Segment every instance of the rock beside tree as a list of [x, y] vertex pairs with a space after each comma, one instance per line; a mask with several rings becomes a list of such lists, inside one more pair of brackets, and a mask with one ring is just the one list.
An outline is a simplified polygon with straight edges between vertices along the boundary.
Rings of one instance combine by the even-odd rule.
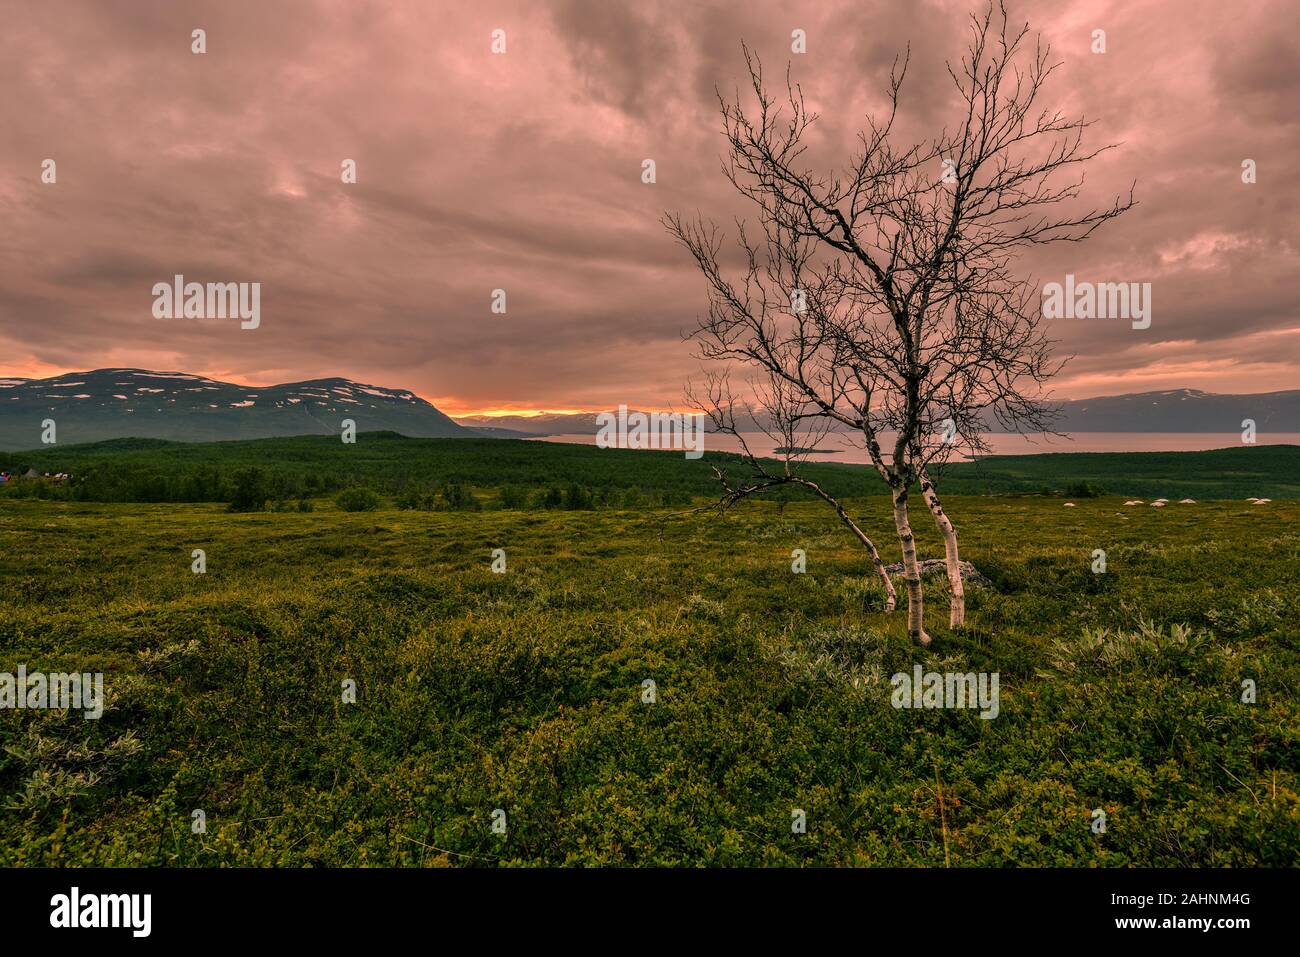
[[[970, 562], [963, 560], [958, 563], [961, 579], [977, 584], [991, 586], [993, 582], [978, 571]], [[947, 576], [947, 568], [946, 561], [942, 559], [931, 559], [918, 562], [920, 574], [923, 578], [941, 575]], [[887, 566], [885, 570], [892, 575], [901, 575], [905, 569], [902, 563], [895, 563]]]

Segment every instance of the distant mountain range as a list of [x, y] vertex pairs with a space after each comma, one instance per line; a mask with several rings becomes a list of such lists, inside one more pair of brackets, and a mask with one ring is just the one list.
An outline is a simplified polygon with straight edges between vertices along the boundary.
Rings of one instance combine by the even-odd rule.
[[[1056, 428], [1064, 432], [1135, 432], [1224, 433], [1240, 432], [1245, 419], [1253, 419], [1259, 432], [1300, 432], [1300, 390], [1240, 395], [1224, 395], [1195, 390], [1179, 389], [1057, 402], [1061, 415]], [[597, 433], [596, 416], [592, 413], [567, 414], [545, 413], [537, 416], [463, 417], [456, 421], [473, 426], [493, 425], [536, 435], [585, 435]]]
[[1145, 432], [1222, 433], [1241, 432], [1243, 420], [1251, 419], [1259, 432], [1300, 432], [1300, 390], [1234, 395], [1210, 393], [1198, 390], [1181, 389], [1066, 401], [1061, 404], [1062, 417], [1057, 428], [1065, 432]]
[[459, 424], [477, 428], [497, 427], [536, 436], [547, 435], [594, 435], [599, 430], [596, 421], [597, 413], [543, 413], [535, 415], [471, 416], [456, 417]]
[[278, 437], [307, 434], [340, 434], [343, 419], [355, 420], [357, 432], [390, 430], [414, 437], [514, 436], [507, 429], [479, 430], [459, 425], [411, 391], [388, 389], [336, 377], [261, 387], [244, 386], [190, 374], [115, 367], [42, 379], [0, 378], [0, 450], [25, 450], [41, 447], [42, 421], [54, 419], [58, 444], [76, 444], [124, 437], [157, 438], [191, 442]]
[[[313, 434], [340, 434], [342, 420], [354, 419], [358, 432], [388, 430], [414, 437], [533, 437], [547, 435], [594, 435], [598, 429], [595, 413], [463, 417], [455, 421], [409, 390], [391, 389], [335, 377], [261, 387], [246, 386], [183, 373], [115, 367], [42, 379], [0, 378], [0, 450], [26, 450], [41, 446], [42, 421], [55, 420], [58, 444], [77, 444], [127, 436], [197, 442]], [[1244, 419], [1254, 420], [1258, 432], [1300, 432], [1300, 390], [1244, 395], [1220, 395], [1194, 390], [1169, 390], [1062, 402], [1059, 429], [1066, 432], [1146, 432], [1239, 433]]]

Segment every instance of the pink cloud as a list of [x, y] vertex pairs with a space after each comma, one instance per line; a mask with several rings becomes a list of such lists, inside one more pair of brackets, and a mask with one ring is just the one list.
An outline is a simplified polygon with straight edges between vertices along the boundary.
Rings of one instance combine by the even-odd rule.
[[[700, 211], [724, 224], [744, 209], [721, 178], [715, 92], [740, 82], [742, 37], [775, 69], [792, 59], [795, 77], [823, 114], [813, 155], [843, 161], [864, 113], [879, 107], [881, 86], [896, 53], [913, 45], [901, 129], [930, 135], [951, 118], [941, 63], [960, 47], [968, 6], [956, 3], [441, 3], [79, 2], [31, 4], [0, 33], [0, 211], [0, 346], [5, 374], [30, 375], [108, 365], [168, 367], [255, 383], [337, 374], [417, 391], [454, 409], [673, 407], [696, 364], [680, 336], [704, 305], [702, 283], [658, 223], [663, 210]], [[1287, 387], [1300, 367], [1300, 338], [1273, 333], [1298, 327], [1297, 200], [1287, 172], [1297, 145], [1295, 43], [1276, 28], [1288, 12], [1280, 0], [1243, 7], [1164, 0], [1144, 5], [1024, 4], [1012, 10], [1042, 31], [1064, 63], [1048, 100], [1096, 119], [1094, 142], [1121, 142], [1089, 170], [1088, 195], [1102, 202], [1136, 179], [1139, 206], [1084, 245], [1049, 249], [1024, 264], [1035, 276], [1154, 282], [1155, 321], [1144, 333], [1120, 324], [1059, 321], [1052, 332], [1076, 358], [1059, 383], [1063, 396], [1181, 386], [1240, 392]], [[263, 324], [255, 331], [153, 320], [149, 287], [179, 272], [196, 279], [263, 283]], [[795, 27], [808, 31], [808, 54], [791, 57], [788, 38]], [[58, 184], [39, 182], [42, 159], [57, 159]], [[1092, 29], [1107, 30], [1108, 53], [1088, 52]], [[1259, 183], [1240, 183], [1242, 159], [1258, 162]], [[207, 30], [208, 53], [190, 53], [190, 31]], [[507, 315], [489, 312], [494, 288], [508, 291]], [[507, 30], [507, 54], [491, 55], [490, 32]], [[340, 163], [356, 160], [358, 183], [340, 183]], [[644, 158], [656, 160], [658, 183], [640, 182]]]

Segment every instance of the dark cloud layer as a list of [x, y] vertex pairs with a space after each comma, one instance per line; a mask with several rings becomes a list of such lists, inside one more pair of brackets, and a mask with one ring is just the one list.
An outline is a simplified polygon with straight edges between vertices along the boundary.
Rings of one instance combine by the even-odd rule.
[[[680, 336], [703, 305], [703, 285], [658, 223], [663, 210], [700, 211], [724, 223], [745, 211], [722, 180], [715, 88], [729, 91], [742, 79], [742, 38], [779, 74], [788, 62], [821, 118], [813, 156], [846, 159], [863, 114], [876, 109], [894, 56], [912, 44], [900, 130], [925, 136], [954, 121], [943, 62], [960, 49], [970, 8], [966, 3], [862, 2], [629, 3], [575, 0], [508, 4], [50, 0], [0, 4], [7, 28], [0, 35], [0, 374], [39, 375], [98, 366], [141, 366], [189, 371], [256, 384], [338, 374], [416, 391], [450, 410], [673, 406], [696, 365]], [[1093, 142], [1119, 142], [1088, 171], [1087, 194], [1101, 204], [1136, 180], [1139, 206], [1086, 244], [1045, 249], [1024, 264], [1035, 277], [1153, 282], [1154, 324], [1143, 332], [1121, 323], [1056, 322], [1062, 351], [1076, 355], [1058, 385], [1067, 397], [1184, 386], [1226, 392], [1295, 387], [1300, 358], [1295, 190], [1287, 161], [1296, 152], [1297, 42], [1281, 29], [1288, 4], [1034, 2], [1012, 9], [1044, 34], [1062, 63], [1048, 101], [1094, 119]], [[154, 320], [150, 288], [179, 272], [194, 280], [262, 282], [262, 327]], [[790, 57], [790, 30], [807, 30], [808, 54]], [[1089, 53], [1092, 29], [1106, 29], [1108, 53]], [[507, 289], [508, 314], [489, 312], [494, 288]], [[490, 32], [505, 28], [508, 53], [490, 54]], [[1260, 182], [1243, 186], [1239, 166], [1256, 159]], [[58, 184], [40, 183], [43, 159], [57, 160]], [[190, 53], [192, 29], [206, 29], [208, 53]], [[340, 163], [354, 158], [359, 182], [340, 183]], [[658, 183], [640, 182], [644, 158], [656, 160]]]

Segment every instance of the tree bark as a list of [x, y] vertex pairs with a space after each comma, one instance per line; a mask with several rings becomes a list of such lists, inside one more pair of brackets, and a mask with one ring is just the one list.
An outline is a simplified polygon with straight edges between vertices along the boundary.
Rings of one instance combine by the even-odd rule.
[[908, 624], [909, 636], [924, 646], [931, 644], [931, 639], [924, 629], [922, 585], [914, 538], [910, 524], [908, 512], [908, 489], [904, 483], [894, 486], [892, 494], [895, 522], [902, 550], [904, 574], [908, 595]]
[[927, 505], [944, 540], [947, 575], [950, 589], [950, 628], [955, 630], [963, 627], [965, 615], [964, 586], [960, 568], [960, 561], [957, 538], [954, 526], [944, 511], [926, 470], [922, 467], [919, 477], [921, 490]]

